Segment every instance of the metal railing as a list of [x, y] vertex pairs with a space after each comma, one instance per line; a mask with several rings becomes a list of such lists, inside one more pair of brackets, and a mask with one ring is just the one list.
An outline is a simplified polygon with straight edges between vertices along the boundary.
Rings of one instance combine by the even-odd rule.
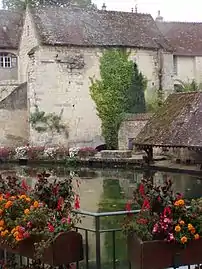
[[[77, 265], [77, 269], [83, 268], [88, 269], [94, 268], [99, 269], [115, 269], [119, 268], [124, 269], [130, 269], [130, 264], [128, 260], [126, 255], [124, 260], [120, 261], [117, 255], [117, 250], [116, 239], [117, 233], [123, 233], [122, 230], [121, 223], [119, 223], [119, 227], [115, 228], [116, 227], [110, 228], [102, 228], [102, 218], [106, 218], [125, 217], [129, 212], [127, 211], [104, 212], [98, 213], [94, 213], [86, 211], [80, 210], [82, 211], [75, 211], [78, 215], [85, 217], [92, 217], [94, 220], [94, 227], [92, 228], [81, 226], [77, 227], [78, 232], [83, 232], [84, 246], [85, 251], [84, 256], [84, 261]], [[103, 235], [107, 236], [107, 239], [111, 240], [111, 251], [112, 255], [111, 260], [107, 262], [104, 258], [101, 250], [105, 248], [104, 244], [101, 239], [102, 234]], [[94, 259], [90, 259], [89, 254], [89, 249], [94, 247], [94, 244], [89, 242], [89, 233], [94, 233], [95, 237], [95, 254], [93, 258]], [[123, 235], [122, 245], [121, 247], [127, 248], [127, 243]], [[139, 212], [138, 210], [131, 210], [130, 213], [135, 214]]]

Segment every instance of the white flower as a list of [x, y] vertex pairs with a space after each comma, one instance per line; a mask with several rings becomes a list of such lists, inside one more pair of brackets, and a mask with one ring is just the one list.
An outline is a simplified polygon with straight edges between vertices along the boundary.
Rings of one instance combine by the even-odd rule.
[[57, 148], [52, 148], [54, 147], [50, 148], [46, 148], [44, 151], [44, 157], [49, 157], [54, 158], [57, 150]]
[[70, 158], [75, 157], [77, 156], [80, 149], [79, 147], [74, 147], [69, 149], [69, 154]]
[[15, 156], [17, 159], [26, 158], [27, 158], [27, 154], [29, 147], [25, 146], [21, 146], [23, 147], [17, 147], [15, 150]]

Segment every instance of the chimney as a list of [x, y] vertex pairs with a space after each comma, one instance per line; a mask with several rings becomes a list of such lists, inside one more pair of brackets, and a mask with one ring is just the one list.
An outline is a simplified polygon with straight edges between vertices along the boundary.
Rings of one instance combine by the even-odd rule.
[[102, 8], [103, 11], [106, 11], [106, 5], [107, 4], [103, 3]]
[[163, 18], [160, 13], [160, 10], [158, 10], [158, 16], [156, 17], [156, 21], [161, 22], [163, 21]]
[[6, 34], [7, 30], [7, 27], [5, 26], [1, 27], [3, 28], [3, 32], [5, 32]]

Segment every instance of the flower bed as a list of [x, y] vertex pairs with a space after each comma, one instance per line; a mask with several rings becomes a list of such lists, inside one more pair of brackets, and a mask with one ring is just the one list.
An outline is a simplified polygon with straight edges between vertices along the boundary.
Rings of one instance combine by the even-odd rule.
[[26, 257], [40, 259], [48, 264], [55, 266], [77, 261], [83, 260], [82, 237], [74, 229], [75, 225], [79, 220], [72, 211], [73, 207], [79, 209], [79, 197], [72, 190], [71, 178], [58, 181], [56, 178], [51, 184], [48, 179], [50, 175], [42, 172], [38, 177], [38, 181], [33, 190], [24, 181], [20, 182], [17, 178], [8, 177], [2, 184], [0, 188], [0, 247], [8, 250], [11, 252], [18, 253]]
[[[172, 180], [166, 179], [163, 185], [156, 185], [149, 179], [143, 179], [134, 192], [134, 199], [127, 204], [126, 208], [129, 212], [128, 216], [124, 224], [124, 229], [128, 236], [128, 242], [129, 256], [132, 264], [132, 268], [140, 267], [144, 269], [153, 267], [156, 268], [165, 268], [175, 266], [200, 263], [202, 262], [202, 258], [200, 254], [200, 249], [202, 246], [202, 219], [201, 215], [202, 209], [202, 203], [199, 201], [192, 201], [191, 203], [184, 200], [181, 194], [175, 194], [172, 189]], [[141, 210], [137, 215], [130, 214], [131, 209], [133, 206], [137, 209]]]
[[13, 148], [1, 147], [0, 150], [0, 158], [2, 161], [21, 160], [30, 160], [34, 161], [41, 160], [55, 160], [53, 161], [62, 160], [66, 160], [69, 158], [85, 158], [94, 156], [97, 152], [94, 148], [90, 147], [85, 147], [81, 148], [77, 147], [73, 148], [57, 147], [37, 147], [26, 145], [27, 146], [16, 147], [18, 148]]

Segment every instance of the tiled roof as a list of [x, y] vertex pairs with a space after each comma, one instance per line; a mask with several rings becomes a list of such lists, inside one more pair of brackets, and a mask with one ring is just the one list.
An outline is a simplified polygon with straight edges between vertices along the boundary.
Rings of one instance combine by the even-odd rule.
[[163, 106], [158, 112], [154, 114], [136, 138], [134, 142], [135, 145], [144, 146], [161, 146], [176, 147], [174, 146], [183, 147], [202, 147], [202, 92], [192, 92], [190, 93], [184, 93], [172, 94], [168, 97]]
[[22, 28], [23, 18], [23, 14], [18, 12], [8, 11], [4, 10], [0, 10], [0, 48], [3, 49], [17, 49], [19, 44]]
[[66, 45], [89, 46], [117, 46], [158, 49], [160, 45], [166, 50], [171, 49], [167, 41], [160, 32], [156, 24], [151, 15], [147, 14], [132, 13], [111, 11], [91, 10], [74, 7], [65, 8], [53, 7], [45, 7], [47, 8], [31, 9], [35, 24], [42, 43], [52, 45]]
[[202, 23], [188, 22], [157, 22], [157, 25], [162, 33], [169, 42], [174, 49], [174, 54], [177, 55], [198, 56], [202, 56]]

